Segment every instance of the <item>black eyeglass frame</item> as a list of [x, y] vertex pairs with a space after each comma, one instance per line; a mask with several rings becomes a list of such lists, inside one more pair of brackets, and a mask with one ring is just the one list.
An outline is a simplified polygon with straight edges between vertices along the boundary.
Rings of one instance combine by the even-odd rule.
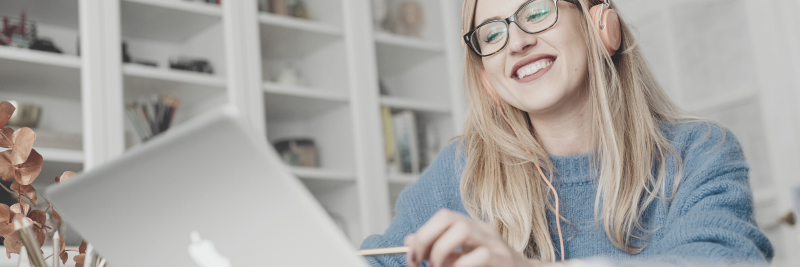
[[517, 16], [520, 11], [525, 7], [531, 3], [535, 1], [542, 1], [540, 0], [529, 0], [529, 1], [520, 6], [510, 17], [503, 19], [498, 19], [487, 21], [475, 27], [470, 31], [463, 35], [464, 40], [470, 47], [475, 54], [481, 57], [486, 57], [494, 55], [500, 52], [507, 46], [510, 36], [507, 36], [505, 42], [501, 48], [494, 52], [486, 55], [481, 55], [475, 45], [472, 41], [472, 36], [475, 32], [479, 28], [484, 25], [496, 22], [503, 22], [510, 30], [510, 23], [512, 22], [517, 25], [520, 29], [526, 33], [530, 34], [534, 34], [542, 32], [547, 30], [553, 27], [557, 23], [558, 19], [559, 12], [557, 2], [559, 0], [552, 0], [556, 10], [556, 18], [552, 24], [541, 30], [533, 32], [528, 31], [517, 22]]

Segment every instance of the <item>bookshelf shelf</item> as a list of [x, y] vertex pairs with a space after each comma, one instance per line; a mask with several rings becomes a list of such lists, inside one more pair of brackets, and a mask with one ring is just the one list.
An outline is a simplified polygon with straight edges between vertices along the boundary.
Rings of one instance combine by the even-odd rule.
[[381, 105], [395, 109], [407, 109], [415, 111], [435, 113], [446, 114], [450, 112], [450, 107], [447, 105], [425, 102], [408, 98], [398, 97], [383, 96], [380, 100]]
[[168, 42], [182, 42], [215, 24], [221, 23], [222, 9], [216, 5], [181, 1], [177, 0], [122, 0], [120, 4], [121, 27], [123, 36]]
[[263, 26], [267, 26], [290, 29], [311, 33], [336, 37], [341, 37], [343, 34], [340, 28], [312, 20], [296, 18], [293, 17], [262, 12], [259, 15], [259, 21]]
[[320, 22], [266, 13], [259, 14], [260, 30], [260, 38], [263, 56], [269, 58], [294, 58], [301, 57], [330, 44], [330, 43], [342, 40], [343, 36], [343, 31], [339, 28]]
[[30, 94], [72, 99], [80, 99], [80, 75], [81, 63], [79, 58], [75, 56], [8, 47], [0, 47], [0, 79], [3, 83], [2, 90]]
[[354, 182], [355, 180], [355, 175], [352, 173], [341, 171], [316, 168], [303, 167], [291, 166], [290, 169], [293, 174], [302, 179], [327, 180], [333, 181]]
[[41, 147], [34, 147], [34, 149], [42, 155], [46, 162], [53, 162], [76, 163], [84, 163], [84, 155], [82, 151], [78, 150], [73, 150], [53, 148]]
[[283, 92], [277, 93], [270, 90], [265, 90], [264, 99], [264, 104], [266, 111], [267, 119], [290, 120], [304, 120], [338, 108], [347, 108], [347, 99], [343, 99], [336, 95], [319, 94], [323, 96], [320, 98], [317, 92], [311, 93], [306, 92], [297, 94]]
[[264, 92], [268, 94], [290, 96], [313, 99], [324, 101], [339, 102], [348, 102], [349, 99], [347, 94], [327, 91], [321, 89], [302, 86], [284, 85], [272, 82], [264, 82]]
[[442, 46], [434, 42], [428, 41], [420, 38], [398, 35], [381, 31], [375, 33], [375, 39], [378, 46], [385, 46], [385, 48], [390, 50], [399, 49], [415, 50], [419, 52], [423, 52], [436, 53], [443, 52]]
[[76, 56], [46, 52], [14, 47], [0, 46], [0, 59], [26, 62], [57, 67], [80, 69], [81, 65], [80, 58]]
[[127, 76], [172, 82], [189, 84], [209, 87], [226, 88], [226, 82], [224, 78], [208, 74], [186, 71], [169, 69], [157, 68], [133, 64], [125, 64], [123, 67], [123, 73]]

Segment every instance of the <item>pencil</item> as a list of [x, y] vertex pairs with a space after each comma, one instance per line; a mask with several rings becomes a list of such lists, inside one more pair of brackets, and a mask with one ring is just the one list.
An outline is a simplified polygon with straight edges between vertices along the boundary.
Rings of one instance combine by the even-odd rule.
[[362, 256], [376, 256], [381, 255], [400, 254], [404, 254], [410, 251], [410, 247], [392, 247], [388, 248], [384, 248], [372, 249], [360, 250], [358, 253]]

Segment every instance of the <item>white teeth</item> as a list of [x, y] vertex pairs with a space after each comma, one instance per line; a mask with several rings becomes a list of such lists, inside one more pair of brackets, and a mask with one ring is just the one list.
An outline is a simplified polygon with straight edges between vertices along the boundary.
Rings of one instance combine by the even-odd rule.
[[536, 73], [540, 70], [552, 65], [553, 61], [549, 60], [551, 61], [543, 62], [545, 61], [540, 61], [524, 66], [517, 70], [517, 75], [518, 79], [521, 79], [525, 77]]

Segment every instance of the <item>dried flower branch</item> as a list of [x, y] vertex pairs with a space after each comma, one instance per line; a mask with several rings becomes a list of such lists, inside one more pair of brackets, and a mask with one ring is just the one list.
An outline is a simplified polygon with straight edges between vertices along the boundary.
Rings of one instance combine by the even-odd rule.
[[[19, 202], [10, 206], [0, 203], [0, 235], [5, 238], [4, 244], [6, 248], [6, 253], [9, 258], [11, 253], [19, 254], [23, 243], [15, 230], [12, 222], [19, 219], [28, 220], [31, 224], [40, 248], [44, 243], [49, 228], [46, 224], [48, 210], [52, 210], [54, 220], [61, 221], [61, 217], [55, 210], [51, 202], [45, 198], [42, 198], [48, 203], [48, 207], [44, 210], [33, 209], [23, 197], [30, 201], [35, 207], [38, 203], [38, 198], [36, 190], [31, 184], [41, 172], [44, 158], [32, 147], [37, 137], [32, 129], [26, 127], [15, 130], [5, 126], [16, 108], [8, 102], [2, 101], [0, 105], [0, 147], [10, 149], [0, 152], [0, 177], [5, 181], [16, 181], [8, 188], [4, 185], [0, 184], [4, 190], [17, 197]], [[60, 252], [58, 256], [65, 264], [68, 258], [65, 248], [64, 236], [62, 234]], [[75, 172], [67, 171], [55, 179], [59, 183], [65, 181], [74, 176]], [[82, 242], [80, 253], [85, 253], [85, 242]], [[74, 257], [77, 263], [78, 256]]]
[[78, 250], [79, 254], [73, 257], [73, 259], [76, 263], [75, 267], [79, 267], [84, 266], [85, 259], [86, 255], [86, 251], [88, 244], [84, 241], [86, 240], [82, 240]]

